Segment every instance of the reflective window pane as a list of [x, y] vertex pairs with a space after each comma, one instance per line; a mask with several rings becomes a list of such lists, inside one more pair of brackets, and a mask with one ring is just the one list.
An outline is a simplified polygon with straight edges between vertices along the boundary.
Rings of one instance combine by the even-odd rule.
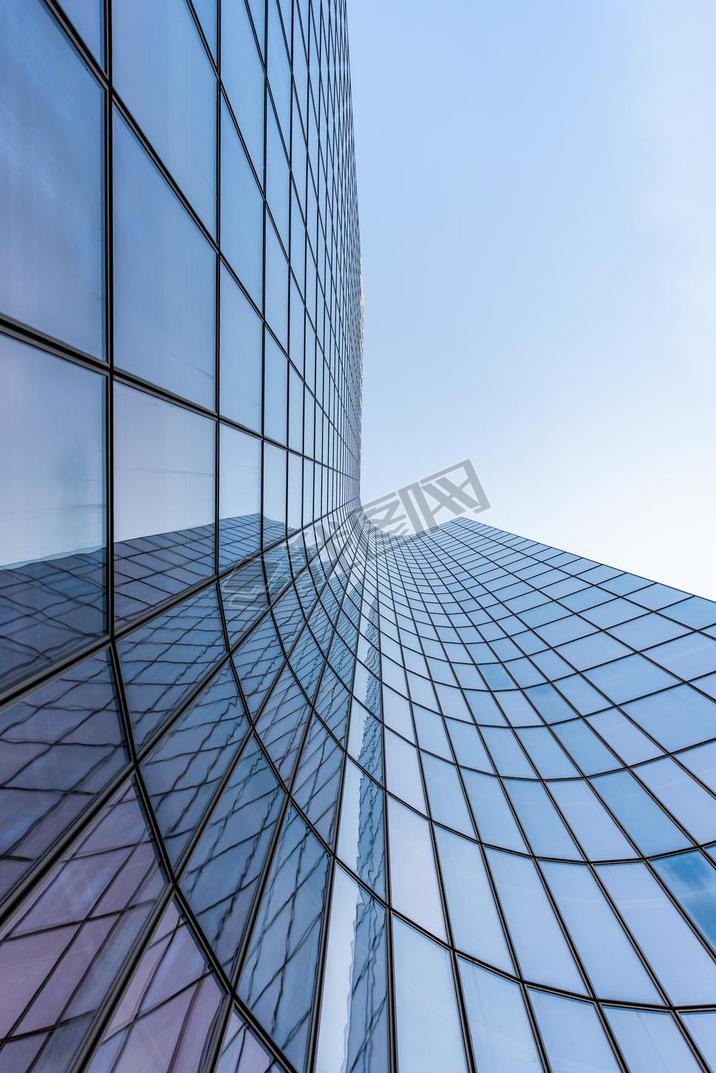
[[124, 369], [213, 410], [215, 389], [215, 256], [209, 244], [121, 117], [114, 115], [114, 313], [115, 361]]
[[95, 356], [104, 358], [103, 129], [104, 93], [52, 15], [40, 0], [7, 0], [0, 9], [0, 256], [4, 266], [0, 274], [0, 312]]
[[398, 1058], [400, 1069], [414, 1073], [432, 1073], [437, 1069], [448, 1069], [453, 1073], [467, 1070], [467, 1066], [450, 959], [448, 951], [395, 917], [393, 927], [393, 945], [396, 970], [395, 997]]
[[260, 472], [261, 440], [222, 423], [220, 433], [221, 464], [220, 469], [220, 537], [219, 570], [236, 563], [258, 550], [260, 539]]
[[122, 0], [113, 6], [112, 28], [113, 40], [113, 78], [121, 97], [208, 228], [214, 231], [215, 199], [215, 117], [216, 95], [215, 78], [187, 5], [173, 0]]
[[221, 313], [220, 352], [221, 385], [220, 402], [220, 411], [222, 415], [255, 431], [260, 431], [262, 406], [262, 331], [261, 320], [227, 269], [222, 264], [220, 309]]
[[120, 384], [116, 384], [114, 404], [115, 436], [114, 454], [115, 480], [115, 612], [123, 619], [146, 609], [211, 574], [214, 561], [214, 423], [193, 412]]
[[4, 637], [0, 646], [0, 688], [6, 688], [29, 673], [36, 673], [100, 636], [105, 630], [105, 580], [104, 377], [0, 334], [0, 353], [5, 389], [0, 395], [0, 448], [6, 463], [0, 511], [0, 620]]

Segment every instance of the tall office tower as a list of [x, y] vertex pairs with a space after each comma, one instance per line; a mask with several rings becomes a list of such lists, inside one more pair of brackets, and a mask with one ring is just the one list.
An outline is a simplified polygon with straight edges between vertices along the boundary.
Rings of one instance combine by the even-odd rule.
[[344, 0], [0, 0], [0, 442], [5, 476], [0, 504], [0, 851], [0, 1073], [683, 1073], [716, 1068], [716, 604], [462, 518], [415, 538], [389, 537], [368, 524], [359, 502], [362, 311], [346, 19]]

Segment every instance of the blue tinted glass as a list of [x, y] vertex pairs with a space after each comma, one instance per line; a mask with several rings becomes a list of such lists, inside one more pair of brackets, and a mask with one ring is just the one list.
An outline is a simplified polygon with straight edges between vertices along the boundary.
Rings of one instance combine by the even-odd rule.
[[115, 434], [115, 610], [118, 617], [131, 616], [210, 575], [214, 564], [214, 423], [196, 413], [117, 383], [114, 404]]
[[407, 807], [389, 797], [388, 805], [391, 890], [392, 902], [396, 909], [440, 938], [446, 938], [436, 867], [428, 822]]
[[387, 1073], [390, 1067], [388, 1032], [387, 952], [385, 910], [341, 869], [336, 867], [334, 882], [319, 1034], [315, 1069], [316, 1073]]
[[552, 783], [550, 787], [551, 792], [587, 857], [593, 860], [635, 857], [636, 853], [602, 803], [586, 781], [566, 780]]
[[659, 996], [588, 867], [581, 865], [572, 865], [544, 862], [542, 868], [561, 914], [597, 995], [606, 998], [619, 998], [633, 1002], [659, 1003]]
[[136, 742], [141, 744], [162, 724], [225, 653], [215, 590], [213, 586], [180, 603], [120, 639], [117, 646], [130, 721]]
[[534, 781], [505, 780], [505, 787], [512, 801], [521, 824], [535, 854], [545, 856], [579, 859], [579, 853], [544, 786]]
[[700, 1068], [670, 1014], [651, 1011], [613, 1007], [605, 1007], [605, 1014], [619, 1046], [627, 1062], [630, 1073], [695, 1073]]
[[303, 751], [293, 787], [294, 798], [315, 828], [330, 845], [333, 841], [333, 828], [342, 766], [343, 752], [318, 719], [314, 717]]
[[266, 192], [273, 219], [285, 248], [288, 249], [289, 220], [289, 166], [273, 108], [269, 108], [267, 114], [267, 169]]
[[666, 857], [654, 861], [654, 868], [674, 896], [714, 948], [716, 948], [716, 869], [700, 852], [693, 852]]
[[286, 512], [286, 451], [265, 442], [263, 456], [263, 509], [264, 543], [266, 544], [285, 536]]
[[266, 338], [264, 402], [264, 434], [286, 445], [287, 435], [288, 364], [287, 359], [268, 332]]
[[454, 941], [458, 949], [509, 972], [513, 971], [512, 959], [507, 947], [479, 846], [450, 832], [437, 828], [435, 832]]
[[585, 989], [569, 949], [560, 929], [534, 863], [529, 859], [489, 849], [486, 854], [524, 978], [548, 984], [584, 994]]
[[193, 0], [193, 5], [199, 19], [201, 26], [210, 48], [215, 55], [216, 51], [217, 11], [217, 0]]
[[105, 630], [105, 584], [104, 377], [0, 334], [0, 356], [5, 390], [0, 394], [0, 450], [7, 463], [0, 502], [0, 624], [4, 636], [0, 652], [0, 688], [5, 688], [25, 675], [39, 671], [95, 639]]
[[98, 61], [103, 63], [103, 24], [104, 0], [62, 0], [62, 6]]
[[241, 998], [298, 1070], [305, 1066], [313, 998], [316, 984], [317, 955], [321, 928], [328, 859], [316, 839], [293, 810], [289, 810], [259, 909], [239, 987]]
[[530, 990], [530, 998], [549, 1059], [553, 1073], [572, 1073], [581, 1068], [592, 1073], [619, 1073], [619, 1067], [595, 1010], [591, 1004], [563, 998], [554, 994]]
[[432, 817], [437, 821], [473, 837], [474, 830], [457, 773], [453, 764], [441, 760], [428, 754], [424, 754], [422, 760]]
[[542, 1066], [518, 985], [459, 958], [460, 975], [466, 1004], [472, 1048], [479, 1068], [498, 1073], [520, 1073], [531, 1070], [540, 1073]]
[[716, 799], [669, 757], [640, 766], [637, 770], [638, 776], [692, 836], [697, 843], [706, 843], [716, 838]]
[[481, 839], [485, 842], [512, 849], [526, 851], [526, 847], [518, 826], [510, 809], [500, 782], [496, 777], [475, 772], [466, 771], [464, 775], [466, 788]]
[[34, 861], [92, 801], [127, 760], [118, 701], [108, 653], [104, 652], [80, 663], [3, 710], [0, 728], [0, 753], [3, 759], [3, 782], [0, 788], [0, 803], [3, 819], [0, 835], [0, 893], [3, 897]]
[[171, 727], [145, 759], [142, 766], [143, 777], [163, 839], [171, 860], [175, 864], [249, 728], [232, 671], [226, 665], [202, 691], [197, 698]]
[[[263, 143], [264, 83], [263, 68], [246, 8], [243, 2], [224, 3], [221, 7], [222, 33], [222, 77], [233, 109], [257, 171], [260, 176], [263, 168]], [[262, 27], [258, 26], [260, 42], [262, 39]], [[263, 3], [257, 3], [256, 8], [263, 8]]]
[[384, 849], [383, 790], [356, 765], [347, 758], [344, 776], [340, 831], [337, 851], [340, 857], [358, 876], [383, 898], [385, 893], [384, 862]]
[[0, 311], [93, 355], [104, 357], [103, 148], [103, 94], [98, 84], [41, 0], [11, 0], [0, 7], [0, 254], [4, 267], [0, 274]]
[[212, 409], [215, 396], [215, 309], [215, 256], [213, 250], [122, 119], [114, 115], [114, 314], [115, 361], [121, 366], [150, 381]]
[[688, 840], [628, 771], [624, 771], [594, 778], [593, 784], [614, 814], [643, 853], [651, 854], [689, 846]]
[[252, 741], [244, 752], [225, 786], [191, 855], [181, 878], [181, 887], [202, 928], [226, 970], [230, 972], [244, 930], [270, 845], [283, 796], [276, 780], [256, 743]]
[[668, 750], [683, 748], [714, 737], [714, 721], [716, 713], [716, 703], [685, 684], [628, 704], [625, 709], [632, 718]]
[[258, 550], [260, 538], [260, 469], [261, 441], [257, 438], [222, 424], [220, 440], [221, 459], [220, 474], [220, 542], [219, 569], [240, 561]]
[[263, 243], [263, 201], [245, 153], [226, 107], [222, 104], [221, 125], [221, 235], [222, 251], [256, 303], [260, 306], [262, 299]]
[[644, 864], [630, 863], [598, 866], [598, 872], [608, 892], [662, 984], [675, 1004], [697, 1004], [710, 1002], [716, 990], [716, 965]]
[[446, 950], [400, 920], [394, 917], [393, 944], [396, 969], [395, 994], [398, 1061], [401, 1068], [414, 1073], [432, 1073], [439, 1068], [458, 1073], [467, 1069], [462, 1033], [449, 954]]
[[222, 265], [221, 269], [220, 308], [221, 321], [220, 340], [220, 361], [221, 377], [220, 414], [257, 431], [261, 428], [262, 362], [262, 331], [261, 320], [227, 269]]
[[215, 119], [216, 96], [215, 77], [187, 5], [173, 0], [123, 0], [114, 5], [112, 21], [113, 49], [112, 58], [114, 83], [122, 99], [153, 145], [171, 173], [209, 229], [213, 232], [215, 221]]
[[267, 220], [266, 235], [266, 319], [284, 347], [288, 347], [288, 300], [289, 280], [287, 260], [273, 225]]

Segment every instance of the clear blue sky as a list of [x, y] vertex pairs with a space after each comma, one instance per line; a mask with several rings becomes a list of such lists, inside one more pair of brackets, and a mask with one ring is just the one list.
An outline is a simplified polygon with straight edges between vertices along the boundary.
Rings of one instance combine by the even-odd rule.
[[473, 458], [493, 506], [484, 521], [716, 598], [716, 2], [708, 0], [451, 0], [437, 6], [424, 0], [352, 0], [349, 5], [366, 313], [362, 497], [367, 500], [467, 456]]

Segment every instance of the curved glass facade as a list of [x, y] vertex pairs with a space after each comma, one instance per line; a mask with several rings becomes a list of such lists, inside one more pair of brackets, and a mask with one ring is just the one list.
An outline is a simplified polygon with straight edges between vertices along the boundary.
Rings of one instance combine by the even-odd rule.
[[523, 1073], [688, 1073], [716, 1066], [716, 604], [464, 518], [413, 538], [388, 537], [367, 522], [359, 503], [362, 316], [359, 243], [345, 4], [314, 0], [8, 0], [0, 6], [0, 342], [0, 441], [8, 475], [0, 505], [0, 1073]]

